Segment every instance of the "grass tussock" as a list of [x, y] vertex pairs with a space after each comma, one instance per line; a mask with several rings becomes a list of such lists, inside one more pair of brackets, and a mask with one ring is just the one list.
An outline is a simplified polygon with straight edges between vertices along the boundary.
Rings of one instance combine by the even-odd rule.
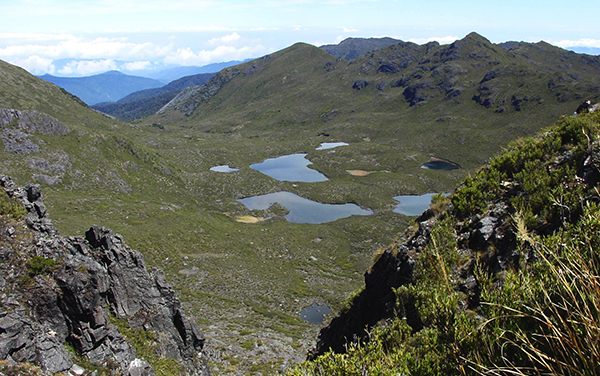
[[[597, 230], [600, 225], [600, 213], [597, 206], [589, 206], [586, 210], [581, 222], [581, 229], [574, 238], [566, 238], [567, 231], [560, 234], [561, 242], [552, 241], [551, 245], [521, 229], [519, 233], [522, 240], [527, 242], [535, 248], [540, 259], [538, 267], [545, 270], [544, 283], [535, 283], [537, 289], [522, 288], [530, 297], [519, 306], [497, 303], [496, 307], [505, 314], [490, 319], [483, 327], [500, 320], [509, 319], [518, 322], [530, 322], [538, 329], [534, 331], [523, 325], [504, 331], [498, 339], [500, 349], [512, 348], [523, 355], [526, 364], [518, 364], [515, 360], [503, 355], [499, 363], [489, 367], [471, 367], [483, 374], [515, 374], [596, 375], [600, 374], [600, 323], [600, 260], [597, 252], [598, 240]], [[478, 354], [482, 359], [491, 354]]]

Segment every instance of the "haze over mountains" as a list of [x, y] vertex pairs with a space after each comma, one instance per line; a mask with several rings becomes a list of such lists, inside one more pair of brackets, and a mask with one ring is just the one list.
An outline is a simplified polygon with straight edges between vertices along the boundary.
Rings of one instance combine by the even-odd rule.
[[131, 76], [125, 74], [117, 71], [110, 71], [102, 74], [86, 77], [76, 78], [52, 76], [47, 74], [39, 77], [57, 85], [77, 96], [87, 104], [92, 105], [101, 102], [113, 102], [132, 92], [162, 86], [160, 81], [147, 78]]
[[[195, 66], [171, 68], [158, 71], [140, 72], [136, 75], [127, 74], [117, 71], [111, 71], [95, 75], [82, 77], [71, 77], [55, 76], [47, 74], [39, 77], [45, 80], [53, 83], [77, 96], [87, 104], [92, 105], [105, 102], [115, 102], [132, 93], [142, 90], [153, 88], [160, 88], [169, 83], [186, 76], [198, 75], [214, 73], [226, 67], [240, 63], [240, 61], [231, 61], [229, 62], [217, 63], [199, 67]], [[200, 84], [198, 81], [193, 84]]]
[[[493, 43], [473, 32], [448, 46], [432, 43], [421, 45], [401, 41], [351, 40], [326, 49], [300, 43], [258, 59], [227, 67], [211, 77], [190, 76], [163, 87], [138, 92], [113, 104], [116, 110], [136, 120], [126, 124], [94, 111], [70, 92], [0, 61], [0, 139], [0, 171], [22, 185], [32, 181], [42, 185], [48, 209], [58, 230], [65, 235], [79, 235], [97, 223], [123, 235], [129, 245], [143, 253], [148, 265], [163, 268], [189, 315], [204, 329], [212, 369], [215, 374], [277, 373], [304, 359], [316, 339], [318, 328], [299, 319], [300, 308], [316, 303], [329, 305], [336, 313], [343, 309], [345, 297], [363, 286], [362, 274], [371, 266], [373, 253], [392, 244], [413, 220], [395, 212], [395, 196], [450, 191], [512, 141], [551, 125], [561, 116], [570, 115], [585, 98], [597, 102], [600, 85], [600, 58], [559, 49], [546, 43]], [[285, 219], [286, 209], [278, 205], [262, 210], [249, 210], [237, 199], [281, 191], [289, 192], [314, 201], [333, 204], [353, 203], [374, 213], [369, 216], [357, 216], [319, 225], [289, 223]], [[252, 163], [292, 153], [306, 153], [311, 165], [329, 179], [318, 183], [277, 181], [249, 167]], [[420, 167], [432, 158], [446, 158], [463, 168], [449, 171], [426, 170]], [[333, 150], [315, 150], [322, 142], [343, 141], [349, 145]], [[211, 166], [232, 166], [239, 170], [229, 173], [212, 172]], [[239, 220], [250, 217], [256, 221], [250, 225]]]

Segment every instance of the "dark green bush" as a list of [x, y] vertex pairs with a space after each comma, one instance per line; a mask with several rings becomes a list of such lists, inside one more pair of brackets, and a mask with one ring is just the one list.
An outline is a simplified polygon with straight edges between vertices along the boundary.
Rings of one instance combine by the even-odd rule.
[[38, 275], [49, 275], [53, 273], [56, 269], [56, 262], [53, 260], [38, 256], [34, 256], [27, 262], [26, 266], [28, 271], [28, 275], [31, 277]]
[[0, 216], [9, 216], [13, 218], [18, 220], [22, 218], [27, 212], [25, 208], [14, 199], [5, 194], [0, 193]]

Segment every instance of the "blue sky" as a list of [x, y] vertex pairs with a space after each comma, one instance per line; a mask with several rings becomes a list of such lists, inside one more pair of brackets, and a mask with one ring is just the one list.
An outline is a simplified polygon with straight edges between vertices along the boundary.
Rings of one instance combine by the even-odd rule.
[[0, 59], [22, 67], [34, 74], [76, 75], [91, 75], [116, 68], [130, 74], [180, 65], [199, 65], [258, 57], [287, 47], [299, 41], [317, 45], [338, 43], [348, 37], [391, 37], [420, 44], [435, 40], [443, 44], [450, 43], [474, 31], [496, 43], [507, 41], [547, 42], [565, 48], [577, 46], [600, 48], [600, 27], [590, 1], [574, 6], [572, 1], [502, 0], [407, 1], [401, 0], [243, 0], [3, 0], [0, 4]]

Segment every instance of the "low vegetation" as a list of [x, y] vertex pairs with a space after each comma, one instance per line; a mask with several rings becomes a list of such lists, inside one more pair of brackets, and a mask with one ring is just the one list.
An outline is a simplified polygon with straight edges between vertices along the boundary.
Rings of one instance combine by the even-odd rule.
[[27, 212], [25, 208], [13, 198], [10, 197], [5, 194], [0, 194], [0, 216], [7, 216], [13, 219], [18, 220], [22, 218]]
[[[562, 119], [558, 124], [537, 136], [518, 141], [465, 181], [451, 197], [448, 208], [438, 219], [431, 233], [429, 245], [414, 257], [417, 263], [414, 284], [397, 288], [397, 302], [410, 298], [416, 302], [423, 328], [415, 332], [406, 322], [405, 316], [399, 315], [372, 329], [366, 343], [349, 343], [346, 354], [327, 353], [290, 371], [289, 375], [369, 375], [530, 374], [597, 375], [600, 356], [598, 318], [600, 314], [600, 261], [598, 251], [600, 247], [600, 197], [597, 186], [600, 175], [600, 115], [595, 114]], [[484, 216], [487, 210], [500, 202], [508, 202], [507, 221], [516, 240], [510, 250], [513, 263], [500, 270], [495, 269], [489, 254], [497, 254], [496, 243], [477, 249], [464, 249], [459, 234], [475, 216]], [[469, 262], [479, 289], [479, 303], [471, 307], [459, 286]]]

